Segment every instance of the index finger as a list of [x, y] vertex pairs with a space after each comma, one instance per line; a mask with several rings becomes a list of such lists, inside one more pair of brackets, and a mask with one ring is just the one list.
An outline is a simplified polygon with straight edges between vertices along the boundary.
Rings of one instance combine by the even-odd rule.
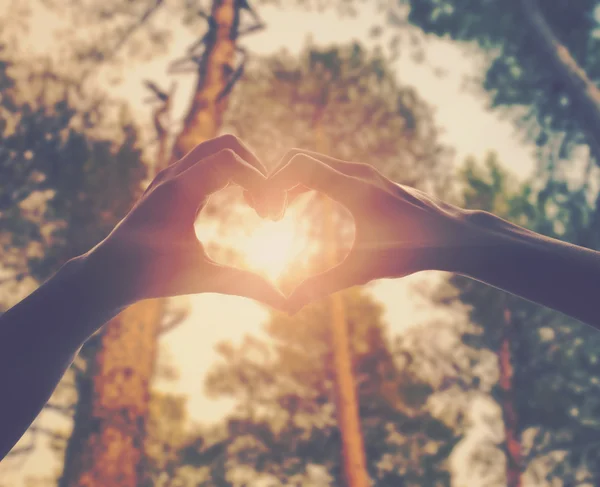
[[281, 168], [288, 164], [294, 157], [301, 154], [309, 156], [325, 164], [346, 175], [362, 178], [363, 177], [368, 177], [372, 174], [373, 168], [370, 164], [347, 161], [339, 159], [320, 153], [303, 149], [295, 148], [288, 151], [281, 160], [273, 172], [277, 172]]
[[265, 186], [267, 179], [259, 170], [244, 160], [233, 150], [225, 149], [198, 162], [176, 177], [183, 187], [184, 193], [199, 206], [213, 193], [227, 187], [232, 181], [248, 191], [259, 191]]
[[266, 176], [267, 172], [266, 168], [252, 151], [245, 145], [241, 139], [231, 134], [224, 134], [224, 135], [208, 140], [198, 145], [193, 149], [182, 157], [179, 161], [175, 163], [173, 169], [176, 175], [185, 171], [198, 162], [224, 150], [231, 150], [238, 154], [242, 159]]
[[269, 190], [274, 191], [289, 191], [300, 185], [323, 193], [347, 207], [351, 210], [355, 207], [361, 191], [361, 180], [345, 174], [309, 155], [300, 153], [293, 156], [290, 161], [269, 177]]

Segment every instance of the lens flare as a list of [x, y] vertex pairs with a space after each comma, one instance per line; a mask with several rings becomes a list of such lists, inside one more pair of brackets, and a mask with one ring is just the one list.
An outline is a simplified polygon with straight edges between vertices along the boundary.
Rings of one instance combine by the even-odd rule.
[[263, 221], [252, 230], [246, 240], [239, 242], [239, 251], [248, 268], [264, 275], [273, 280], [278, 278], [301, 252], [302, 242], [298, 237], [295, 221], [292, 215], [287, 216], [277, 222]]

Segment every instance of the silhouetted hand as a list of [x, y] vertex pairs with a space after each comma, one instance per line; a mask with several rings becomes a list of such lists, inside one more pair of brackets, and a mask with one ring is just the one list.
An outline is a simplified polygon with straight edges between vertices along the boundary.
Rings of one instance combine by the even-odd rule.
[[469, 225], [465, 220], [466, 211], [443, 202], [415, 189], [402, 186], [387, 179], [370, 165], [343, 161], [309, 151], [294, 149], [287, 154], [269, 178], [269, 190], [272, 197], [279, 199], [282, 192], [287, 191], [289, 196], [288, 202], [300, 193], [309, 189], [320, 191], [345, 206], [353, 215], [355, 222], [355, 239], [353, 247], [344, 261], [332, 269], [303, 281], [288, 298], [288, 309], [294, 312], [312, 300], [351, 286], [363, 284], [375, 279], [402, 277], [419, 271], [432, 269], [451, 270], [452, 249], [463, 246], [467, 241], [469, 245], [483, 244], [485, 238], [484, 233]]
[[278, 308], [283, 306], [286, 297], [264, 278], [249, 272], [219, 264], [208, 257], [194, 230], [194, 223], [198, 214], [212, 194], [234, 182], [248, 191], [259, 192], [266, 180], [266, 170], [254, 155], [234, 136], [227, 135], [203, 142], [179, 161], [160, 172], [128, 215], [119, 223], [108, 237], [85, 256], [98, 279], [103, 279], [125, 305], [142, 299], [209, 292], [214, 292], [249, 297]]

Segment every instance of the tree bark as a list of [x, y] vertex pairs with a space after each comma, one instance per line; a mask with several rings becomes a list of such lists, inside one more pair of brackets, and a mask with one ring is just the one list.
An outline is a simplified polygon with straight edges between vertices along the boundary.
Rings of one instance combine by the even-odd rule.
[[138, 471], [143, 455], [143, 441], [145, 434], [145, 422], [148, 414], [149, 396], [157, 344], [155, 337], [146, 327], [147, 323], [161, 312], [162, 300], [152, 300], [141, 306], [128, 308], [112, 321], [100, 338], [99, 346], [91, 364], [93, 376], [89, 393], [92, 399], [87, 405], [86, 417], [79, 417], [78, 421], [84, 421], [85, 435], [79, 443], [80, 450], [74, 453], [75, 457], [70, 467], [70, 479], [64, 479], [63, 486], [92, 487], [98, 486], [136, 487], [141, 476]]
[[205, 43], [205, 52], [200, 64], [196, 88], [182, 129], [175, 141], [172, 154], [172, 162], [179, 159], [199, 143], [216, 136], [221, 126], [228, 98], [221, 96], [227, 85], [233, 70], [242, 4], [242, 0], [213, 0], [211, 12], [212, 21], [209, 26], [209, 30]]
[[514, 375], [511, 346], [513, 338], [513, 324], [511, 311], [509, 307], [505, 306], [503, 315], [504, 323], [504, 331], [498, 355], [499, 359], [500, 378], [499, 382], [501, 393], [501, 406], [503, 414], [505, 437], [506, 473], [506, 477], [507, 487], [521, 487], [522, 462], [521, 456], [522, 454], [518, 424], [518, 419], [514, 397], [514, 384], [513, 379]]
[[[341, 432], [343, 468], [346, 487], [369, 487], [370, 482], [366, 465], [366, 457], [360, 419], [359, 408], [349, 335], [343, 299], [338, 292], [328, 297], [331, 314], [330, 332], [335, 376], [335, 400], [338, 426]], [[323, 230], [331, 267], [337, 264], [339, 251], [333, 218], [334, 202], [323, 196], [325, 210], [323, 221]], [[316, 145], [319, 152], [327, 152], [327, 143], [322, 131], [321, 122], [324, 112], [324, 106], [319, 106], [315, 112], [313, 120], [316, 136]]]
[[547, 60], [563, 83], [573, 102], [578, 106], [579, 120], [583, 130], [586, 135], [590, 150], [596, 160], [596, 164], [600, 165], [600, 90], [581, 67], [571, 54], [567, 47], [559, 40], [546, 20], [539, 7], [537, 0], [520, 0], [521, 9], [525, 19], [530, 26], [533, 39], [542, 52], [546, 54]]
[[[158, 345], [159, 328], [163, 314], [164, 300], [148, 300], [133, 305], [105, 326], [97, 349], [91, 359], [91, 377], [87, 386], [81, 389], [72, 433], [67, 450], [63, 475], [60, 482], [60, 487], [136, 487], [142, 482], [143, 448], [151, 384]], [[222, 96], [232, 70], [238, 33], [240, 10], [243, 2], [239, 0], [213, 0], [211, 12], [212, 17], [203, 57], [198, 69], [198, 79], [191, 103], [182, 129], [174, 143], [169, 163], [175, 162], [201, 142], [218, 135], [228, 99]]]

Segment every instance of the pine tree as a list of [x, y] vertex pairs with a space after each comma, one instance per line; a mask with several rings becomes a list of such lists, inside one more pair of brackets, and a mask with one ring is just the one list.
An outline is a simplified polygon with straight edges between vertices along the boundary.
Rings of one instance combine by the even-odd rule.
[[[316, 481], [321, 485], [343, 485], [341, 437], [335, 413], [335, 374], [328, 322], [331, 318], [331, 309], [326, 301], [310, 305], [294, 317], [278, 314], [272, 316], [265, 328], [266, 335], [244, 337], [238, 345], [226, 342], [218, 346], [220, 358], [206, 377], [207, 393], [212, 397], [229, 398], [235, 401], [234, 411], [226, 417], [219, 431], [191, 440], [181, 452], [182, 465], [194, 468], [205, 486], [251, 483], [259, 479], [268, 480], [278, 485]], [[359, 379], [360, 416], [364, 433], [369, 472], [374, 486], [450, 486], [448, 456], [459, 438], [450, 426], [431, 413], [427, 403], [434, 387], [405, 361], [409, 347], [405, 347], [402, 356], [397, 355], [386, 338], [387, 332], [382, 319], [382, 308], [361, 290], [355, 288], [342, 293], [350, 333], [354, 372]], [[184, 477], [191, 472], [183, 469], [178, 473]]]

